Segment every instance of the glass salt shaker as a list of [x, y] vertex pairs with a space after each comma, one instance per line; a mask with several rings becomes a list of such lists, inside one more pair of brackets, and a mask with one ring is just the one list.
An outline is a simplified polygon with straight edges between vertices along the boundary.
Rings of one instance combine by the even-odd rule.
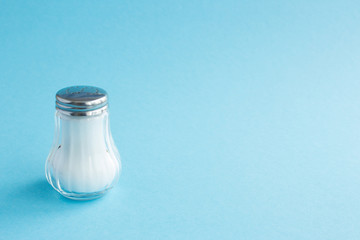
[[121, 167], [120, 156], [112, 138], [109, 126], [108, 97], [106, 91], [100, 88], [89, 86], [73, 86], [59, 90], [56, 95], [55, 132], [54, 141], [45, 166], [46, 177], [48, 181], [54, 189], [67, 198], [78, 200], [88, 200], [97, 198], [103, 196], [118, 180]]

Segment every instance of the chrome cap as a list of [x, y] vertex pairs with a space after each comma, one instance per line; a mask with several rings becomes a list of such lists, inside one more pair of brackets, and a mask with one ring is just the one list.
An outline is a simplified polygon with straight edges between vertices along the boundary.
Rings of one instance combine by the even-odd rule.
[[63, 113], [67, 115], [76, 116], [91, 116], [100, 114], [106, 110], [108, 105], [108, 97], [107, 92], [103, 89], [97, 87], [89, 86], [70, 86], [72, 87], [67, 87], [60, 90], [56, 93], [56, 109]]

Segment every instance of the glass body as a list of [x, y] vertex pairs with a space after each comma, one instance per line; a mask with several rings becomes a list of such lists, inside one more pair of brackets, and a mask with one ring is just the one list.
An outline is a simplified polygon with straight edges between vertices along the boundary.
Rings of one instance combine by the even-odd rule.
[[112, 138], [109, 125], [109, 115], [107, 110], [96, 116], [70, 116], [57, 110], [55, 114], [55, 131], [53, 144], [51, 150], [47, 159], [45, 168], [47, 181], [52, 185], [52, 187], [65, 197], [78, 200], [87, 200], [100, 197], [113, 187], [118, 180], [121, 168], [120, 156]]

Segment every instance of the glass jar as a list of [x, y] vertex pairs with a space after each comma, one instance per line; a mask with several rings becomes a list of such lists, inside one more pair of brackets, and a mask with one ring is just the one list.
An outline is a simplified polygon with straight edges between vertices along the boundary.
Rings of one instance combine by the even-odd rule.
[[54, 189], [67, 198], [78, 200], [87, 200], [100, 197], [113, 187], [118, 180], [121, 167], [120, 156], [112, 138], [109, 125], [108, 98], [106, 91], [100, 88], [88, 86], [74, 86], [59, 90], [56, 95], [55, 134], [53, 144], [45, 165], [46, 178]]

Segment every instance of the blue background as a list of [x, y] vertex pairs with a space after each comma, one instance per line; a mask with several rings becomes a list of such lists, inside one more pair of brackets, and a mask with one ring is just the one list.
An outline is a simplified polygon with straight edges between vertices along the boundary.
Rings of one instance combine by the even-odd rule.
[[[0, 126], [0, 239], [272, 239], [276, 240], [319, 239], [360, 239], [360, 147], [360, 94], [360, 3], [355, 1], [89, 1], [0, 1], [0, 97], [1, 109]], [[96, 85], [109, 92], [112, 133], [122, 156], [123, 170], [119, 183], [105, 198], [88, 202], [75, 202], [61, 197], [45, 181], [44, 164], [52, 142], [54, 123], [54, 95], [59, 88], [79, 84]]]

